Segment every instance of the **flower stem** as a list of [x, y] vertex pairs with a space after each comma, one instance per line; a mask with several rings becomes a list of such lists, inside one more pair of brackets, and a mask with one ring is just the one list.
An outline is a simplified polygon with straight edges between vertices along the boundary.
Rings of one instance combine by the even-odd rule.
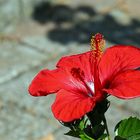
[[110, 138], [109, 130], [108, 129], [107, 122], [104, 114], [103, 119], [103, 120], [105, 127], [108, 137], [108, 140], [112, 140]]

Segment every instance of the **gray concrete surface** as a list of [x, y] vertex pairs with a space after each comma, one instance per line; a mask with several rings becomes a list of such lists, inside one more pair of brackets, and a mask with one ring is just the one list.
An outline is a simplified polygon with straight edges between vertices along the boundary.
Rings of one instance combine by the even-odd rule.
[[[108, 47], [114, 44], [128, 44], [140, 46], [140, 42], [139, 38], [140, 34], [140, 19], [138, 15], [140, 14], [136, 7], [140, 5], [140, 1], [137, 0], [137, 4], [132, 2], [131, 0], [127, 0], [122, 3], [115, 0], [109, 0], [105, 3], [103, 0], [95, 1], [86, 0], [88, 1], [71, 0], [73, 1], [67, 0], [65, 1], [61, 0], [53, 1], [53, 3], [58, 5], [63, 4], [67, 5], [66, 12], [68, 11], [68, 7], [70, 7], [72, 11], [78, 11], [78, 7], [83, 6], [87, 6], [86, 12], [79, 12], [74, 13], [73, 18], [69, 21], [61, 23], [61, 18], [57, 19], [55, 15], [52, 19], [44, 19], [45, 23], [41, 23], [33, 18], [31, 16], [34, 11], [34, 3], [41, 3], [41, 1], [23, 0], [19, 1], [13, 0], [2, 0], [0, 7], [0, 18], [1, 21], [0, 26], [0, 129], [0, 140], [68, 140], [75, 139], [62, 135], [68, 130], [53, 118], [50, 107], [56, 95], [52, 95], [47, 97], [40, 97], [36, 98], [29, 95], [27, 90], [29, 84], [35, 75], [42, 69], [47, 67], [48, 68], [53, 69], [56, 63], [62, 56], [88, 51], [90, 42], [88, 42], [92, 33], [101, 32], [105, 33], [105, 35], [107, 42], [106, 46]], [[140, 117], [140, 99], [130, 100], [128, 101], [120, 100], [114, 97], [110, 97], [111, 103], [111, 107], [106, 114], [111, 133], [113, 137], [113, 129], [116, 123], [121, 119], [131, 115]], [[21, 7], [17, 6], [19, 3]], [[135, 12], [132, 10], [136, 8]], [[94, 10], [94, 14], [92, 10]]]

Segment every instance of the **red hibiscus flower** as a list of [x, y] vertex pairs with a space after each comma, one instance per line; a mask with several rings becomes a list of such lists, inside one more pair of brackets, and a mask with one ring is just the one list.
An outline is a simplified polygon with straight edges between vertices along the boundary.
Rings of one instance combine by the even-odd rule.
[[34, 79], [29, 87], [29, 91], [31, 95], [36, 96], [45, 96], [49, 94], [56, 93], [56, 99], [52, 106], [52, 111], [54, 115], [57, 119], [61, 121], [66, 122], [72, 121], [80, 118], [90, 111], [92, 111], [96, 104], [96, 103], [100, 102], [106, 98], [108, 94], [114, 95], [119, 98], [126, 99], [134, 98], [140, 96], [140, 73], [137, 69], [140, 65], [140, 49], [132, 46], [117, 45], [109, 48], [102, 54], [102, 48], [104, 44], [104, 40], [102, 35], [98, 33], [91, 39], [91, 51], [81, 54], [63, 57], [56, 65], [57, 69], [53, 70], [49, 70], [47, 69], [40, 71], [38, 75]]

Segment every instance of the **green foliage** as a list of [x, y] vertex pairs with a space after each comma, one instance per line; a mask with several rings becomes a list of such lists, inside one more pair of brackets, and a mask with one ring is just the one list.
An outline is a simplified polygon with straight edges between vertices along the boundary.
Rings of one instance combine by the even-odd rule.
[[63, 125], [69, 127], [71, 130], [67, 133], [65, 135], [73, 136], [74, 137], [81, 138], [83, 140], [105, 140], [105, 138], [109, 135], [105, 133], [106, 128], [106, 124], [105, 123], [107, 122], [104, 122], [105, 118], [104, 114], [107, 110], [110, 104], [108, 100], [106, 100], [102, 101], [103, 102], [97, 104], [95, 108], [91, 112], [87, 113], [87, 115], [84, 119], [84, 117], [79, 120], [73, 121], [75, 122], [63, 123]]
[[102, 134], [104, 135], [100, 136], [101, 137], [97, 139], [99, 140], [104, 140], [109, 136], [106, 134]]
[[79, 121], [75, 123], [74, 127], [72, 128], [74, 129], [72, 129], [68, 132], [64, 135], [74, 136], [73, 137], [81, 138], [83, 140], [95, 140], [89, 136], [85, 133], [85, 129], [86, 129], [88, 125], [87, 124], [87, 120], [89, 119], [82, 119], [79, 123]]
[[79, 133], [78, 131], [73, 131], [71, 130], [68, 132], [64, 134], [70, 136], [80, 138]]
[[85, 134], [81, 134], [80, 136], [81, 140], [94, 140], [94, 139], [90, 137], [84, 133]]
[[71, 127], [71, 130], [64, 135], [74, 136], [73, 137], [81, 138], [81, 140], [104, 140], [107, 136], [107, 134], [104, 134], [105, 128], [106, 127], [102, 124], [95, 125], [94, 127], [89, 124], [89, 119], [87, 118], [85, 119], [83, 119], [77, 122], [73, 123], [73, 127]]
[[117, 133], [117, 137], [116, 135], [115, 140], [140, 140], [140, 120], [138, 118], [134, 117], [129, 117], [131, 118], [125, 119], [123, 120], [118, 123], [115, 128], [115, 132]]

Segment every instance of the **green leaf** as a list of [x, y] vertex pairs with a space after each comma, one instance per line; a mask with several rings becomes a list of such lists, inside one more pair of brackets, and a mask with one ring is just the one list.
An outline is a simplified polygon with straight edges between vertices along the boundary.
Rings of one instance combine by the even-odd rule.
[[97, 139], [99, 140], [103, 140], [109, 136], [107, 134], [103, 134], [100, 138]]
[[70, 131], [64, 134], [65, 135], [71, 136], [75, 137], [80, 138], [79, 133], [78, 131], [74, 131], [70, 130]]
[[128, 140], [140, 140], [140, 134], [139, 134], [132, 136], [127, 139]]
[[125, 138], [123, 138], [119, 136], [117, 136], [116, 135], [115, 140], [128, 140]]
[[81, 134], [80, 136], [82, 140], [90, 140], [86, 137], [85, 136], [85, 135]]
[[[125, 139], [130, 140], [129, 138], [132, 137], [130, 138], [135, 137], [136, 137], [136, 134], [138, 138], [140, 134], [140, 120], [138, 118], [134, 117], [129, 117], [131, 118], [125, 119], [123, 120], [116, 125], [115, 131], [117, 132], [117, 136], [118, 136], [122, 138], [127, 138]], [[118, 139], [116, 140], [120, 140], [122, 139]]]
[[135, 135], [128, 138], [123, 138], [119, 136], [117, 136], [116, 135], [115, 140], [140, 140], [140, 134], [136, 135]]
[[83, 130], [85, 126], [84, 120], [82, 120], [79, 125], [80, 130]]
[[80, 134], [80, 138], [83, 140], [95, 140], [84, 133], [82, 134]]

